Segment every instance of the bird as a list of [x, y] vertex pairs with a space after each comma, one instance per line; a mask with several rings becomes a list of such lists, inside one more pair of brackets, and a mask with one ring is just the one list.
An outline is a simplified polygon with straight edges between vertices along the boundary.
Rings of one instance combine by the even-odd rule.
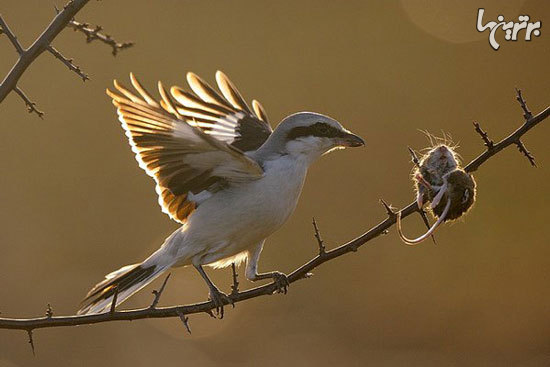
[[98, 314], [117, 306], [165, 272], [174, 267], [193, 266], [206, 282], [213, 307], [223, 318], [223, 305], [231, 301], [209, 278], [203, 266], [221, 268], [246, 261], [245, 276], [251, 281], [270, 279], [275, 283], [279, 292], [286, 292], [289, 283], [287, 275], [277, 271], [262, 273], [258, 272], [258, 263], [266, 239], [283, 225], [296, 208], [309, 167], [316, 159], [332, 150], [365, 145], [364, 139], [346, 129], [333, 118], [315, 112], [298, 112], [283, 119], [273, 131], [265, 110], [258, 100], [253, 100], [250, 107], [235, 86], [223, 72], [217, 70], [215, 77], [219, 92], [193, 72], [186, 73], [186, 78], [191, 92], [175, 85], [168, 90], [158, 81], [159, 99], [155, 99], [131, 72], [130, 79], [133, 90], [114, 80], [114, 91], [105, 90], [116, 108], [119, 119], [139, 166], [155, 181], [159, 202], [163, 212], [182, 226], [168, 236], [160, 248], [142, 262], [125, 266], [109, 274], [90, 290], [82, 302], [78, 314]]

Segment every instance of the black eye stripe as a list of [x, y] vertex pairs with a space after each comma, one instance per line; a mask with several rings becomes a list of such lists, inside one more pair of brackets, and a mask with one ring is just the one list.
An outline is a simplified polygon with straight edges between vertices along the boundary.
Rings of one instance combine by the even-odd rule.
[[287, 135], [287, 140], [293, 140], [302, 137], [312, 136], [333, 138], [336, 137], [341, 137], [345, 135], [345, 133], [338, 129], [330, 125], [323, 122], [318, 122], [314, 124], [309, 126], [301, 126], [293, 128]]

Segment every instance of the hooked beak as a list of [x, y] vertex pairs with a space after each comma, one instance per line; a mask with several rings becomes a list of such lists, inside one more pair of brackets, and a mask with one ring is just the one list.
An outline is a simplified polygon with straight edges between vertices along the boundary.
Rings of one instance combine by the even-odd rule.
[[364, 146], [365, 142], [362, 138], [357, 135], [351, 133], [347, 133], [341, 138], [341, 142], [342, 146], [349, 147], [355, 147]]

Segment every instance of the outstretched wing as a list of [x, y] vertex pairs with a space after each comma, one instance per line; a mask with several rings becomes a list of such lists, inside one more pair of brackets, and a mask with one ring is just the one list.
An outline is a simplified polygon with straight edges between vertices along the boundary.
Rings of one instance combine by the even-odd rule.
[[267, 115], [263, 107], [257, 100], [253, 100], [251, 109], [234, 85], [222, 71], [216, 71], [216, 79], [221, 95], [194, 73], [187, 73], [187, 81], [193, 93], [188, 92], [179, 87], [172, 87], [170, 93], [177, 103], [176, 112], [188, 120], [194, 120], [206, 133], [235, 147], [244, 152], [256, 150], [266, 141], [272, 131], [267, 119]]
[[182, 107], [173, 101], [159, 81], [158, 87], [161, 99], [157, 102], [145, 89], [131, 73], [131, 82], [137, 93], [131, 91], [115, 81], [114, 85], [117, 92], [107, 91], [117, 109], [117, 113], [141, 168], [156, 181], [156, 189], [162, 210], [175, 220], [183, 223], [201, 201], [208, 197], [214, 192], [229, 184], [257, 179], [263, 175], [263, 170], [256, 162], [245, 155], [238, 149], [216, 138], [216, 134], [207, 131], [217, 132], [221, 130], [215, 122], [206, 123], [196, 120], [190, 120], [177, 111]]

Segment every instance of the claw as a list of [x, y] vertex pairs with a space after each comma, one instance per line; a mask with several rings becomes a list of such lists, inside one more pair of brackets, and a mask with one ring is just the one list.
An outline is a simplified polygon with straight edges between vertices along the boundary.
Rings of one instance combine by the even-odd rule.
[[287, 275], [284, 274], [280, 272], [273, 272], [271, 275], [273, 279], [274, 283], [277, 287], [276, 292], [278, 293], [282, 293], [286, 294], [290, 285]]
[[224, 313], [224, 304], [225, 302], [233, 304], [233, 300], [227, 295], [216, 288], [211, 288], [209, 294], [209, 298], [213, 303], [215, 307], [216, 313], [218, 315], [219, 319], [223, 319]]
[[401, 211], [397, 215], [397, 227], [399, 235], [403, 242], [409, 245], [415, 245], [423, 241], [429, 237], [445, 219], [446, 215], [447, 215], [451, 205], [451, 201], [452, 200], [448, 199], [445, 207], [443, 212], [436, 222], [432, 226], [426, 233], [419, 237], [415, 239], [409, 239], [405, 237], [402, 231], [401, 220]]

